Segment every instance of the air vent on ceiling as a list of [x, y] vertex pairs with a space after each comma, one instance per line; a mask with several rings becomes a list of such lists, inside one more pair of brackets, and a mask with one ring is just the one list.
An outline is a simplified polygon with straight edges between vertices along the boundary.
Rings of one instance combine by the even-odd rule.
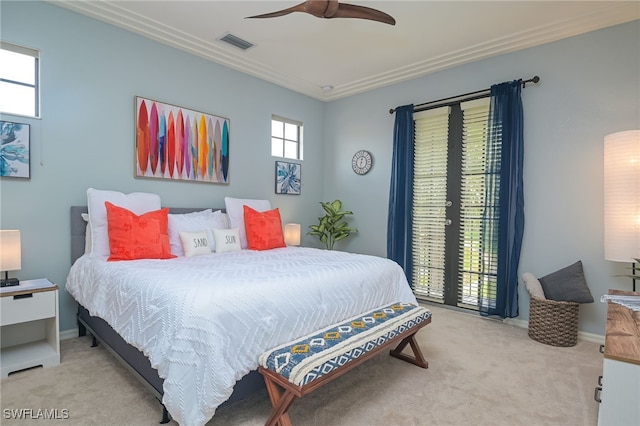
[[253, 44], [234, 35], [229, 33], [228, 33], [219, 39], [219, 40], [227, 43], [243, 50], [247, 50], [253, 46]]

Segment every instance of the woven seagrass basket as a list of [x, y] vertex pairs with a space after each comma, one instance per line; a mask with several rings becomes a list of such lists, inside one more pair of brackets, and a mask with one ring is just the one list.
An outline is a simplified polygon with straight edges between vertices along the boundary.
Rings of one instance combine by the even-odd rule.
[[557, 301], [532, 297], [530, 299], [530, 306], [528, 328], [528, 334], [530, 338], [539, 342], [550, 345], [564, 347], [575, 346], [577, 342], [578, 324], [579, 303], [573, 302]]

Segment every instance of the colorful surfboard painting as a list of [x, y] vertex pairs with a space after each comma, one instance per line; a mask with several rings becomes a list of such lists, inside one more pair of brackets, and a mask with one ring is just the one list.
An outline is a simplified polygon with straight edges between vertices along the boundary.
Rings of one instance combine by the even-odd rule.
[[140, 97], [135, 97], [135, 126], [136, 130], [135, 153], [135, 176], [143, 178], [155, 178], [225, 184], [229, 183], [229, 137], [230, 119]]

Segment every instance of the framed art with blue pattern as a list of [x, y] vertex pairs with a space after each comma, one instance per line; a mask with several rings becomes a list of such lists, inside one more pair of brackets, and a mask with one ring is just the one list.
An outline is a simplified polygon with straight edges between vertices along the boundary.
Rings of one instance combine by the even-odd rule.
[[30, 178], [30, 124], [18, 123], [7, 121], [0, 121], [0, 177]]
[[301, 191], [301, 166], [299, 163], [295, 163], [280, 161], [275, 162], [276, 167], [275, 174], [276, 174], [275, 181], [275, 193], [279, 194], [300, 195]]

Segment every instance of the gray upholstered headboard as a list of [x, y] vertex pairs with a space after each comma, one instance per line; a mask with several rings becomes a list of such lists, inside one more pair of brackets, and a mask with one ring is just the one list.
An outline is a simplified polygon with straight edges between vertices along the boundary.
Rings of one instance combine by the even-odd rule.
[[70, 214], [71, 236], [71, 264], [75, 263], [75, 260], [84, 254], [85, 247], [86, 223], [80, 214], [88, 212], [88, 206], [71, 206]]
[[[70, 211], [71, 237], [71, 265], [77, 259], [85, 253], [85, 245], [86, 223], [82, 217], [82, 213], [88, 213], [88, 206], [71, 206]], [[170, 213], [179, 214], [188, 213], [206, 209], [201, 207], [197, 208], [178, 208], [170, 208]], [[224, 208], [213, 208], [213, 211], [218, 210], [226, 211]]]

